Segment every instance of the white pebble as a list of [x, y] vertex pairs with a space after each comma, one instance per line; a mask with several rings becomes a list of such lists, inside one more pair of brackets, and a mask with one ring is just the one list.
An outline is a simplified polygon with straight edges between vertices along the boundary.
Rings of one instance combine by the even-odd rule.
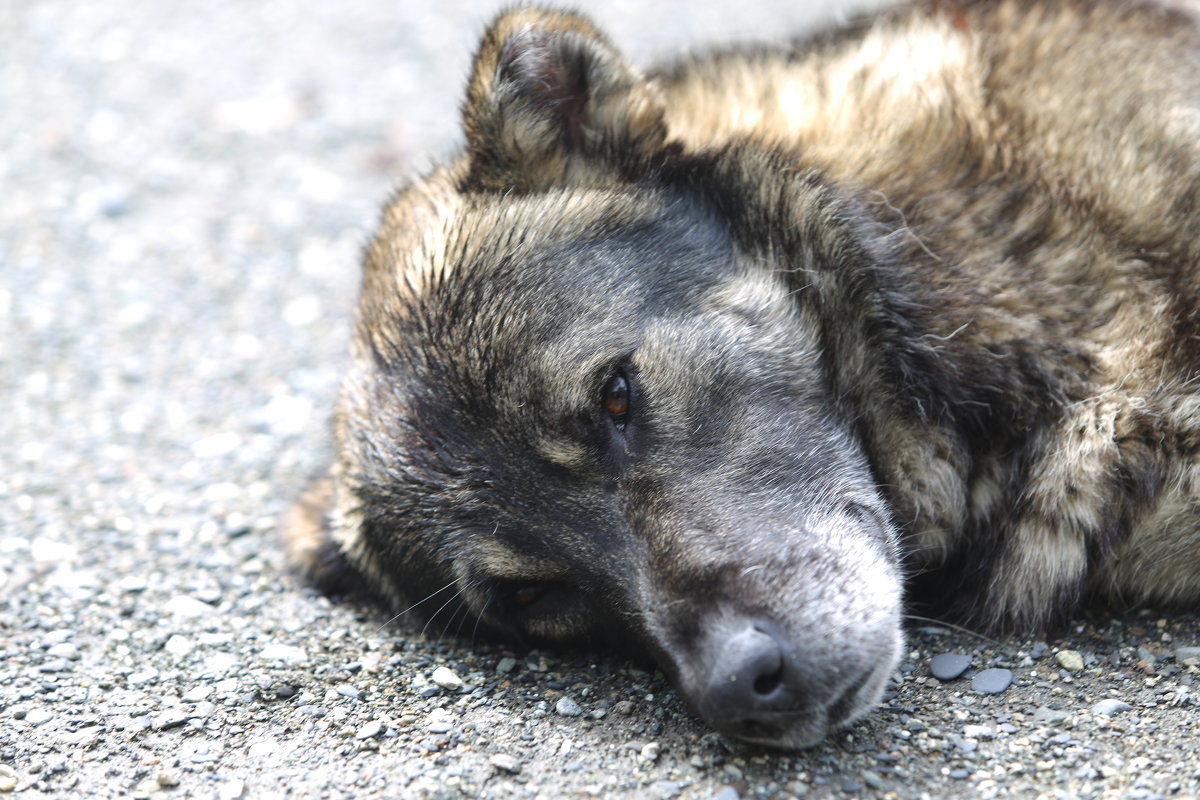
[[431, 678], [434, 683], [440, 687], [449, 691], [457, 691], [461, 689], [463, 685], [462, 679], [454, 672], [445, 666], [436, 668], [432, 674]]

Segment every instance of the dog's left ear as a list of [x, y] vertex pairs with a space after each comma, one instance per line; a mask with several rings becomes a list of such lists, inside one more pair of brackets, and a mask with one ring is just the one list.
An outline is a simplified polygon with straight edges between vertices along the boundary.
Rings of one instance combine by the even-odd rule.
[[462, 115], [469, 151], [468, 184], [499, 190], [531, 191], [570, 184], [596, 185], [611, 182], [623, 173], [636, 174], [638, 164], [662, 146], [666, 134], [662, 104], [656, 92], [591, 23], [579, 15], [524, 8], [502, 14], [487, 31], [476, 55]]

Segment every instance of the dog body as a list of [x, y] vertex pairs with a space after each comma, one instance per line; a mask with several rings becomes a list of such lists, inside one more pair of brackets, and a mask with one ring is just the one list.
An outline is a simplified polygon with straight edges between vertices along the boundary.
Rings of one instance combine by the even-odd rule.
[[689, 703], [719, 731], [778, 746], [807, 746], [875, 705], [901, 649], [902, 592], [943, 613], [994, 628], [1039, 626], [1089, 600], [1195, 604], [1200, 592], [1200, 50], [1194, 8], [1099, 0], [919, 3], [784, 48], [731, 51], [690, 58], [643, 78], [585, 19], [546, 11], [510, 11], [489, 29], [477, 55], [464, 109], [465, 153], [395, 196], [367, 252], [352, 354], [334, 421], [336, 461], [294, 508], [284, 534], [294, 560], [316, 581], [330, 587], [360, 580], [397, 605], [418, 603], [433, 617], [527, 638], [631, 645], [655, 657]]

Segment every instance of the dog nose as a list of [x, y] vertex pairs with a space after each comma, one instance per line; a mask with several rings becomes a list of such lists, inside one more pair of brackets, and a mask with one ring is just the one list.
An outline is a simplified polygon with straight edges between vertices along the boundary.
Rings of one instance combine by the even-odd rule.
[[794, 668], [789, 670], [788, 655], [789, 649], [771, 624], [751, 621], [730, 635], [713, 642], [707, 661], [709, 679], [698, 704], [701, 715], [717, 728], [739, 727], [757, 720], [767, 720], [782, 711], [792, 710], [802, 700], [798, 695]]

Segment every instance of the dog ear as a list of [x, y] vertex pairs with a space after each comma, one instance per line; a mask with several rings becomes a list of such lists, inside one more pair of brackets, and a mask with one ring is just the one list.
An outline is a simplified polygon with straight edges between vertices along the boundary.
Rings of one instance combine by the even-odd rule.
[[623, 173], [634, 175], [645, 158], [661, 147], [665, 138], [662, 103], [656, 92], [591, 23], [577, 14], [524, 9], [502, 14], [486, 32], [475, 58], [462, 116], [471, 161], [466, 184], [501, 190], [534, 191], [554, 186], [610, 183]]

